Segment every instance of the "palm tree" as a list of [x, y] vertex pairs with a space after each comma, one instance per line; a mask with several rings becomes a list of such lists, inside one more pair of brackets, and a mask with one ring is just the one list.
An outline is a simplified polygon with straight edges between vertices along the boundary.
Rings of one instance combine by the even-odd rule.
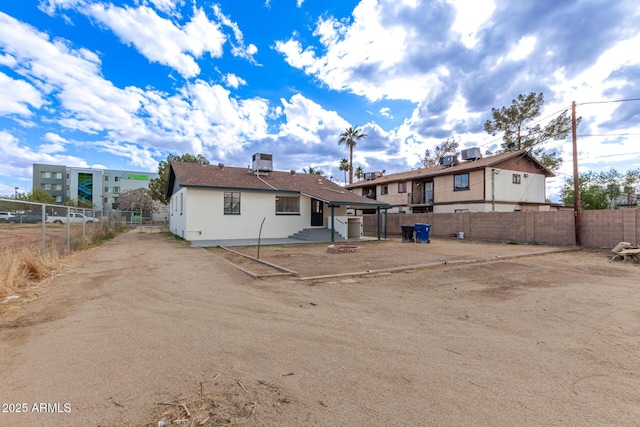
[[346, 186], [346, 172], [349, 171], [349, 161], [347, 158], [343, 158], [340, 162], [339, 169], [340, 171], [344, 171], [344, 182]]
[[357, 141], [361, 139], [366, 138], [366, 134], [362, 133], [362, 131], [356, 127], [353, 126], [346, 129], [340, 136], [339, 141], [339, 145], [343, 144], [343, 143], [349, 146], [349, 154], [350, 152], [349, 161], [349, 184], [353, 183], [353, 149], [355, 146]]
[[315, 168], [311, 166], [310, 165], [308, 169], [304, 168], [303, 167], [303, 172], [306, 174], [315, 174], [322, 175], [323, 173], [319, 168]]
[[364, 170], [362, 166], [358, 166], [355, 170], [355, 175], [358, 180], [361, 180], [364, 176]]

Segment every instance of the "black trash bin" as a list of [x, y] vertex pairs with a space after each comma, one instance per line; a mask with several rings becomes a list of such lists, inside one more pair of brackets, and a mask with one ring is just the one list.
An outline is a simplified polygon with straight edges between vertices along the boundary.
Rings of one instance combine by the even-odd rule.
[[414, 242], [414, 231], [415, 227], [412, 225], [401, 225], [402, 238], [402, 242]]

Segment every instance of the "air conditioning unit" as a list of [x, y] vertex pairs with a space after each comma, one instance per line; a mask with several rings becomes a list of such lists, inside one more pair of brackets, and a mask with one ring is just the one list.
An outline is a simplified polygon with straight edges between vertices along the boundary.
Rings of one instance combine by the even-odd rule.
[[378, 171], [376, 172], [365, 172], [364, 175], [364, 180], [367, 181], [373, 180], [375, 179], [383, 176], [383, 173]]
[[464, 160], [476, 160], [482, 158], [481, 151], [480, 153], [480, 148], [476, 147], [467, 149], [461, 151], [461, 159]]
[[273, 171], [273, 157], [271, 154], [255, 153], [252, 158], [252, 169], [254, 172], [259, 171], [265, 172], [269, 172]]
[[440, 165], [445, 166], [452, 166], [456, 164], [456, 156], [452, 155], [445, 155], [447, 156], [443, 156], [440, 160]]

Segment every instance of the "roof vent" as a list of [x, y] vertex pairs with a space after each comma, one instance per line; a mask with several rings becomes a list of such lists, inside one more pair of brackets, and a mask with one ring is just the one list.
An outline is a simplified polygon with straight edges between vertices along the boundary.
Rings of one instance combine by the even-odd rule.
[[224, 164], [222, 163], [218, 163], [218, 168], [220, 169], [224, 169]]
[[290, 170], [291, 175], [295, 175], [296, 173], [296, 171], [292, 169], [293, 170]]
[[271, 154], [255, 153], [252, 158], [252, 169], [255, 173], [257, 171], [262, 172], [269, 172], [273, 171], [273, 157]]

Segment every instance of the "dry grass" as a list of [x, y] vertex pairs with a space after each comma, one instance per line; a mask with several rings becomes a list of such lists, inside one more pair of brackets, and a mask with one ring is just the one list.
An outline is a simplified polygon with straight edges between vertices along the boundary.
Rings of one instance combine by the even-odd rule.
[[[29, 301], [35, 295], [34, 290], [36, 285], [46, 279], [55, 276], [61, 272], [63, 268], [61, 257], [67, 253], [67, 243], [49, 241], [46, 246], [44, 254], [38, 245], [11, 249], [4, 251], [0, 257], [0, 315], [5, 315], [15, 310], [19, 306]], [[85, 237], [73, 235], [69, 243], [71, 252], [83, 250], [99, 245], [121, 233], [127, 231], [129, 227], [118, 227], [114, 230], [99, 230]], [[9, 302], [6, 297], [19, 296], [19, 300]]]
[[61, 269], [61, 263], [57, 251], [53, 250], [49, 250], [43, 255], [39, 249], [23, 249], [16, 252], [6, 252], [0, 260], [0, 297], [3, 298], [12, 295], [18, 295], [26, 288], [30, 285], [51, 276]]

